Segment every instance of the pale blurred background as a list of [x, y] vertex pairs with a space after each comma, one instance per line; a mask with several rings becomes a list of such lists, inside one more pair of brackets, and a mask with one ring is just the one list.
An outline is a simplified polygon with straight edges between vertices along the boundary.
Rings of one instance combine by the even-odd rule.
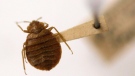
[[[3, 76], [25, 76], [23, 69], [22, 62], [21, 53], [23, 42], [25, 42], [27, 34], [22, 32], [17, 26], [15, 23], [17, 21], [31, 21], [40, 17], [44, 17], [39, 21], [44, 21], [55, 27], [60, 31], [62, 31], [72, 27], [76, 25], [81, 24], [87, 21], [92, 20], [92, 13], [91, 8], [87, 6], [87, 0], [33, 0], [0, 0], [0, 27], [1, 25], [0, 32], [0, 75]], [[135, 76], [135, 65], [134, 67], [135, 61], [135, 47], [134, 49], [135, 43], [134, 34], [132, 34], [132, 30], [129, 34], [131, 34], [130, 39], [121, 46], [121, 47], [117, 49], [118, 48], [111, 43], [113, 42], [117, 42], [115, 39], [119, 38], [118, 36], [122, 37], [123, 40], [123, 34], [119, 31], [118, 30], [120, 29], [116, 29], [119, 32], [114, 32], [117, 34], [111, 34], [111, 36], [106, 35], [105, 33], [88, 37], [83, 38], [70, 41], [68, 41], [68, 43], [72, 49], [74, 53], [73, 56], [70, 51], [64, 43], [61, 43], [62, 47], [62, 57], [58, 65], [50, 71], [44, 71], [38, 70], [34, 68], [30, 65], [26, 63], [26, 69], [28, 76]], [[121, 27], [119, 23], [118, 15], [116, 12], [113, 16], [114, 11], [111, 9], [117, 9], [116, 7], [114, 8], [112, 7], [122, 4], [121, 6], [125, 8], [123, 10], [120, 14], [124, 13], [123, 11], [128, 11], [128, 6], [130, 6], [133, 0], [130, 0], [126, 2], [126, 7], [123, 3], [117, 4], [120, 0], [101, 0], [102, 4], [100, 13], [101, 15], [105, 15], [107, 25], [110, 27], [110, 32], [111, 30], [115, 31], [115, 29], [111, 29], [112, 28], [114, 28], [112, 23], [114, 22], [116, 27], [120, 28]], [[122, 23], [127, 21], [127, 23], [129, 19], [131, 22], [131, 18], [128, 19], [122, 15], [123, 18], [120, 18], [120, 20], [124, 20], [125, 18], [128, 20], [120, 22]], [[20, 24], [25, 30], [28, 24], [24, 23]], [[131, 30], [129, 28], [124, 31], [124, 33], [125, 33]], [[129, 8], [131, 8], [135, 9], [135, 5]], [[107, 39], [107, 42], [103, 42], [105, 41], [102, 39]], [[117, 17], [116, 20], [112, 17]], [[126, 25], [131, 27], [133, 27], [128, 24]], [[115, 21], [118, 21], [118, 26], [117, 24]], [[133, 20], [131, 23], [135, 24]], [[117, 10], [119, 13], [121, 10]], [[114, 39], [110, 38], [115, 37]], [[130, 13], [126, 13], [127, 15]], [[109, 26], [109, 22], [111, 22], [110, 24]], [[119, 43], [122, 44], [124, 43]], [[126, 35], [127, 38], [127, 34]]]

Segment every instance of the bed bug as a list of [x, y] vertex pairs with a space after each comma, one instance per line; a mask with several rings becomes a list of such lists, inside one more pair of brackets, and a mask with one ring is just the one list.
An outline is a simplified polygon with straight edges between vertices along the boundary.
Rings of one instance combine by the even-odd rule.
[[44, 70], [48, 71], [55, 67], [59, 62], [60, 60], [62, 51], [61, 50], [61, 46], [59, 42], [56, 37], [51, 31], [53, 29], [57, 32], [59, 36], [64, 42], [71, 51], [73, 55], [73, 53], [71, 49], [67, 43], [66, 42], [62, 35], [58, 32], [58, 30], [54, 27], [47, 28], [48, 26], [48, 24], [44, 22], [39, 22], [38, 20], [42, 18], [38, 18], [37, 20], [33, 20], [32, 22], [27, 21], [23, 21], [23, 22], [27, 22], [30, 23], [28, 27], [27, 26], [27, 30], [23, 30], [19, 24], [21, 22], [16, 22], [16, 23], [21, 30], [26, 33], [29, 33], [26, 40], [23, 45], [22, 54], [23, 67], [24, 69], [25, 74], [26, 74], [26, 70], [25, 66], [26, 58], [30, 64], [34, 67], [40, 70]]

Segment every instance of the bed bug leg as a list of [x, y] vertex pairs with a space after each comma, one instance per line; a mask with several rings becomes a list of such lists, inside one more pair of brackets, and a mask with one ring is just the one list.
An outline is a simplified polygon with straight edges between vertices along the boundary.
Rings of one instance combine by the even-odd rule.
[[24, 63], [25, 58], [26, 54], [25, 56], [26, 52], [25, 47], [24, 48], [25, 43], [24, 43], [22, 51], [22, 58], [23, 64], [24, 72], [27, 76], [25, 65], [25, 61]]
[[47, 28], [48, 26], [49, 25], [45, 22], [42, 22], [45, 24], [44, 28]]
[[73, 52], [70, 47], [66, 42], [66, 41], [63, 37], [55, 27], [49, 27], [51, 28], [47, 28], [51, 31], [53, 29], [57, 32], [60, 37], [64, 42], [67, 46], [73, 55]]
[[26, 42], [23, 44], [24, 54], [24, 58], [26, 63], [27, 63], [26, 58], [26, 50], [25, 46]]
[[[23, 32], [28, 33], [30, 33], [26, 30], [23, 30], [22, 27], [18, 24], [21, 22], [16, 22], [17, 25]], [[25, 21], [23, 22], [27, 22], [29, 21]]]

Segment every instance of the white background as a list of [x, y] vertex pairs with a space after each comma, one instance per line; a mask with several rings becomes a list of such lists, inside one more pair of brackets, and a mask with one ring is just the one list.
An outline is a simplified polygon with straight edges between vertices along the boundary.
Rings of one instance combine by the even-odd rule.
[[[92, 19], [92, 15], [91, 11], [86, 5], [87, 1], [83, 0], [0, 0], [0, 76], [25, 76], [23, 69], [22, 62], [21, 53], [23, 42], [25, 41], [27, 34], [22, 32], [17, 26], [15, 23], [17, 21], [31, 21], [40, 17], [44, 17], [40, 20], [47, 22], [50, 26], [54, 26], [55, 27], [60, 31], [62, 31], [74, 26], [85, 22], [91, 19]], [[58, 65], [50, 71], [44, 71], [38, 70], [34, 68], [30, 65], [26, 63], [26, 69], [28, 76], [135, 76], [135, 65], [134, 67], [135, 61], [135, 50], [134, 46], [135, 40], [125, 47], [123, 48], [124, 52], [115, 57], [114, 59], [109, 62], [106, 62], [101, 56], [98, 52], [96, 47], [90, 41], [89, 45], [85, 39], [87, 38], [82, 38], [77, 40], [69, 41], [68, 43], [72, 49], [74, 53], [72, 56], [70, 51], [65, 44], [61, 43], [62, 47], [62, 57]], [[103, 0], [103, 7], [102, 11], [103, 11], [111, 4], [116, 0]], [[20, 24], [25, 30], [28, 24]]]

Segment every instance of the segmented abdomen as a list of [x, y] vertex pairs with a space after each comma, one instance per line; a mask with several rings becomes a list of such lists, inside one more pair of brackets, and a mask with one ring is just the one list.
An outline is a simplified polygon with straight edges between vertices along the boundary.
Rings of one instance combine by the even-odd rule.
[[49, 30], [45, 29], [45, 30], [46, 31], [41, 34], [29, 34], [27, 38], [26, 45], [26, 55], [28, 60], [31, 65], [38, 69], [43, 70], [50, 70], [57, 65], [61, 57], [61, 48], [60, 44], [57, 40]]

